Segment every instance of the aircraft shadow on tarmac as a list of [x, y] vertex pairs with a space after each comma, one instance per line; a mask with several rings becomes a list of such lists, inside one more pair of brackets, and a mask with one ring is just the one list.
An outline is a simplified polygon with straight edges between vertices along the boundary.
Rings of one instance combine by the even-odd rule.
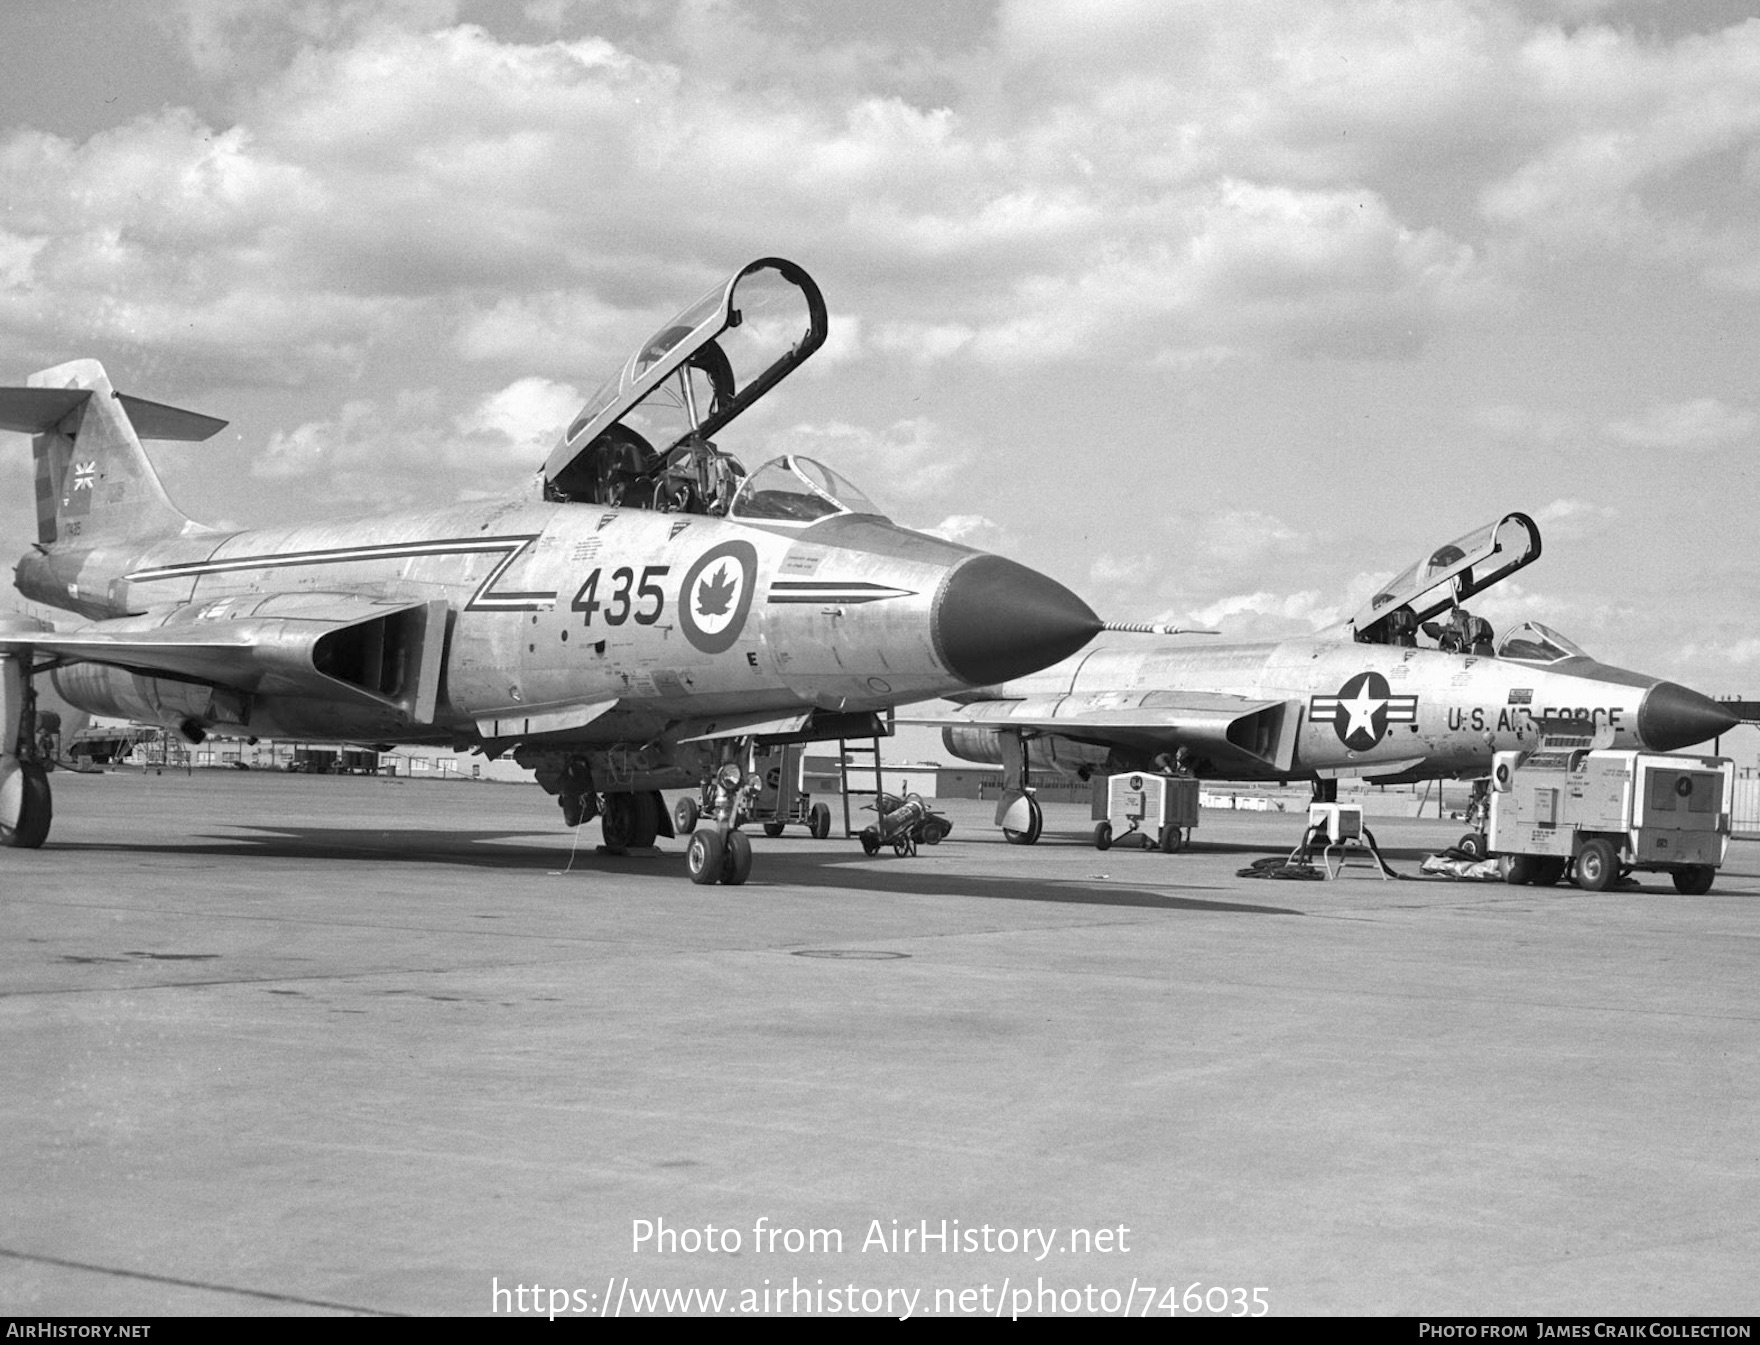
[[864, 857], [801, 856], [772, 858], [773, 871], [766, 876], [778, 881], [794, 880], [814, 886], [906, 895], [955, 895], [997, 899], [1260, 915], [1304, 915], [1296, 909], [1172, 894], [1165, 890], [1166, 884], [1151, 888], [1138, 879], [1049, 880], [1002, 876], [955, 874], [912, 868], [913, 861], [904, 857], [882, 867], [854, 868]]
[[[658, 874], [683, 865], [682, 855], [672, 850], [616, 856], [600, 853], [595, 842], [583, 838], [570, 864], [570, 851], [559, 846], [509, 843], [534, 833], [500, 830], [365, 829], [287, 826], [240, 828], [236, 835], [209, 835], [189, 844], [62, 843], [57, 850], [278, 859], [351, 863], [435, 864], [529, 872], [571, 868], [571, 875], [589, 880], [597, 874]], [[913, 868], [920, 861], [890, 856], [874, 862], [859, 853], [789, 852], [786, 844], [765, 847], [766, 870], [747, 886], [754, 892], [785, 884], [899, 895], [957, 896], [1092, 905], [1264, 915], [1302, 915], [1298, 909], [1172, 894], [1178, 876], [1150, 886], [1148, 878], [1059, 880], [1002, 875], [951, 874], [942, 869]], [[1125, 860], [1154, 864], [1165, 857], [1126, 855]]]

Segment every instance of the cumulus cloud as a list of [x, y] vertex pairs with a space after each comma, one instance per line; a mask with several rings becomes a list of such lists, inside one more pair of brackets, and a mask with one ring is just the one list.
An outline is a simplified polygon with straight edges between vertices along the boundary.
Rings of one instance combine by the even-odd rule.
[[1607, 436], [1629, 447], [1656, 450], [1702, 450], [1749, 437], [1758, 421], [1755, 412], [1728, 407], [1716, 398], [1699, 398], [1683, 402], [1654, 404], [1639, 416], [1617, 420], [1606, 427]]
[[1106, 551], [1095, 556], [1089, 568], [1089, 580], [1098, 585], [1140, 586], [1154, 578], [1161, 568], [1156, 557], [1147, 553], [1124, 556], [1116, 556]]
[[[1220, 628], [1225, 634], [1239, 638], [1269, 638], [1313, 631], [1336, 624], [1352, 614], [1340, 607], [1335, 595], [1324, 595], [1315, 589], [1283, 594], [1261, 590], [1227, 595], [1190, 612], [1191, 623], [1199, 626]], [[1178, 614], [1166, 613], [1157, 620], [1173, 620]]]
[[843, 421], [796, 425], [763, 436], [763, 456], [796, 452], [826, 463], [866, 490], [912, 504], [940, 498], [976, 457], [976, 448], [946, 427], [926, 418], [899, 419], [879, 430]]
[[1300, 556], [1308, 553], [1311, 543], [1309, 536], [1291, 527], [1280, 519], [1259, 510], [1233, 510], [1206, 517], [1199, 526], [1198, 537], [1200, 548], [1208, 557], [1229, 567], [1252, 564], [1272, 556]]
[[922, 528], [923, 532], [958, 544], [989, 551], [1003, 551], [1011, 549], [1011, 538], [1007, 530], [993, 520], [981, 514], [953, 514], [945, 517], [936, 523]]

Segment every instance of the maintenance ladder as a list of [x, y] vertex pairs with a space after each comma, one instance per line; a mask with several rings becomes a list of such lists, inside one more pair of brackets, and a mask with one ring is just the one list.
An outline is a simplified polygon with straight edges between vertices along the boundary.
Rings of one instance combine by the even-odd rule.
[[[855, 837], [867, 823], [855, 815], [862, 811], [859, 807], [852, 812], [851, 796], [875, 800], [883, 790], [883, 777], [879, 737], [869, 739], [839, 739], [839, 768], [843, 807], [844, 836]], [[872, 788], [866, 787], [866, 781], [871, 778]]]

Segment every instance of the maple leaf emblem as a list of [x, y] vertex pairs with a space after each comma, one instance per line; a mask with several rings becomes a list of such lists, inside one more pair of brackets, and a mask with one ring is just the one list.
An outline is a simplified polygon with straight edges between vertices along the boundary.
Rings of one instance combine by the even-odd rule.
[[700, 584], [697, 591], [696, 600], [698, 615], [711, 617], [724, 615], [728, 612], [736, 587], [735, 583], [727, 577], [727, 565], [723, 563], [712, 578]]

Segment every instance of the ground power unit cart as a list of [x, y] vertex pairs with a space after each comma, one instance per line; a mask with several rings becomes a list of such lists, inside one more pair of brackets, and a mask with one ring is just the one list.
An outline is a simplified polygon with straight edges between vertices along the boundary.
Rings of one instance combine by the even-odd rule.
[[1632, 871], [1667, 872], [1679, 892], [1695, 896], [1709, 891], [1725, 855], [1731, 831], [1732, 761], [1720, 757], [1544, 746], [1532, 755], [1504, 751], [1494, 755], [1488, 851], [1505, 859], [1508, 883], [1549, 885], [1570, 874], [1582, 889], [1601, 892]]

